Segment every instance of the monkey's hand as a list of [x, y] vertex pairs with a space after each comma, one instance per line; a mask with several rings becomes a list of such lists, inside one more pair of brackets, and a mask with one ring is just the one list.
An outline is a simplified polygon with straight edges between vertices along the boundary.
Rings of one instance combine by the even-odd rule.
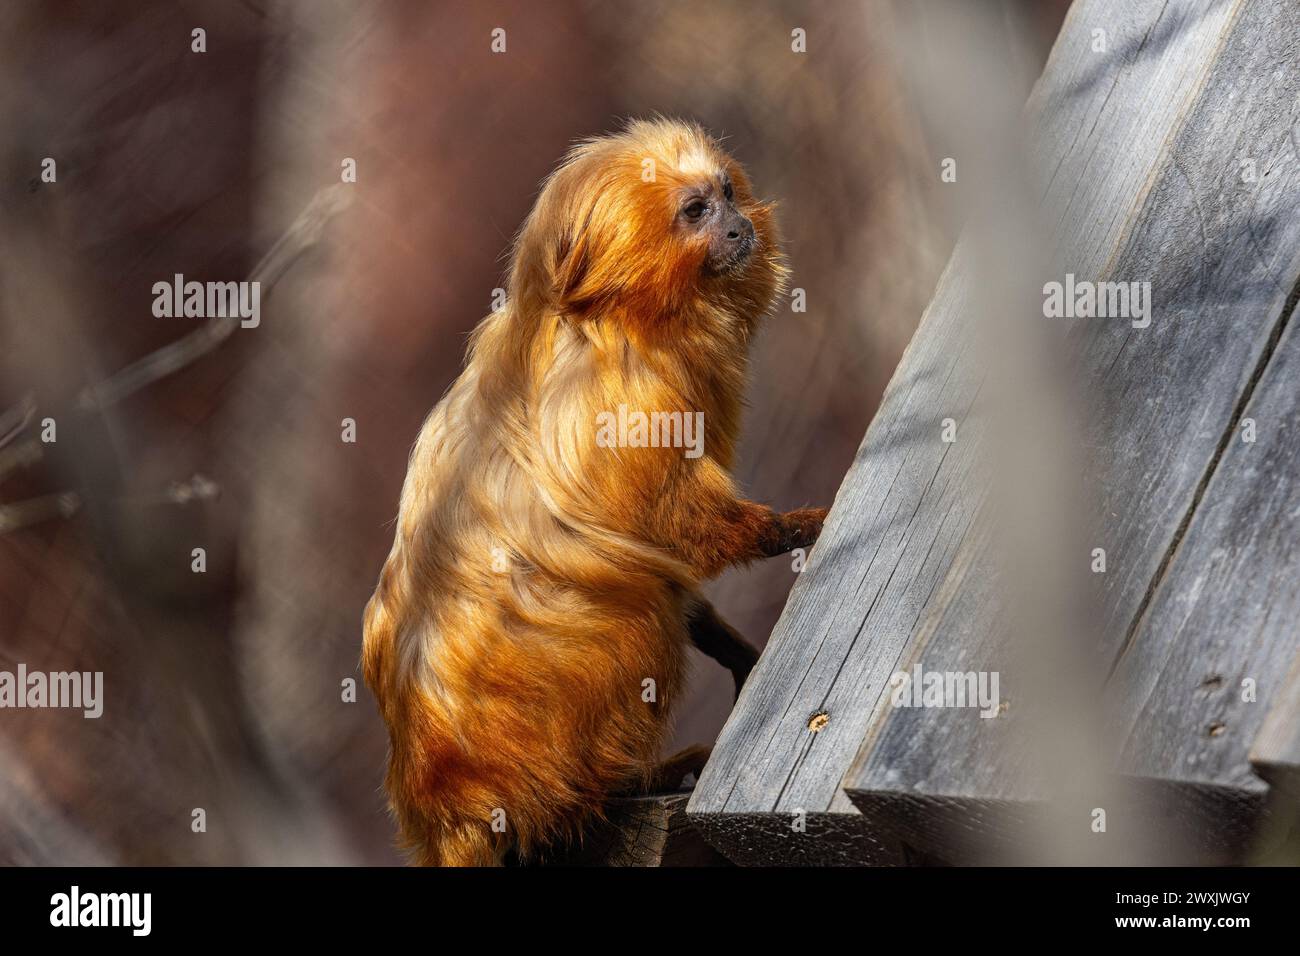
[[780, 555], [797, 548], [806, 548], [812, 546], [817, 540], [821, 532], [828, 510], [824, 508], [799, 509], [775, 516], [767, 532], [760, 543], [763, 556], [770, 557]]

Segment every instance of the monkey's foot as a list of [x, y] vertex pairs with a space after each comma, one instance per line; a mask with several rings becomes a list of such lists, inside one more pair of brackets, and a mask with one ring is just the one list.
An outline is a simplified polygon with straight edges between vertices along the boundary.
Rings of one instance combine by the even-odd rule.
[[708, 746], [694, 745], [683, 750], [664, 761], [656, 767], [647, 783], [647, 792], [652, 793], [672, 792], [680, 789], [687, 774], [694, 774], [697, 781], [711, 753], [712, 748]]

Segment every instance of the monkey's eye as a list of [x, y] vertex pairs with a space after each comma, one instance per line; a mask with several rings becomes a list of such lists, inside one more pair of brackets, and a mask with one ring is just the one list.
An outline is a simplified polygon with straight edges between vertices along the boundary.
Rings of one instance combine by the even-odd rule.
[[704, 214], [707, 209], [707, 203], [697, 198], [682, 208], [682, 213], [689, 221], [694, 222], [698, 221]]
[[724, 184], [724, 196], [727, 201], [732, 201], [734, 194], [732, 183], [729, 181]]

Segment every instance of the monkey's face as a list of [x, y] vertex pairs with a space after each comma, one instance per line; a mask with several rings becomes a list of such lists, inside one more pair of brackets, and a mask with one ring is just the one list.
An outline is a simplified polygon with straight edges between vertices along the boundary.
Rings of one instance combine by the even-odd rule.
[[647, 327], [701, 307], [754, 319], [769, 307], [783, 276], [771, 205], [755, 199], [743, 169], [697, 126], [667, 120], [636, 121], [621, 133], [579, 145], [546, 185], [520, 239], [515, 266], [516, 293], [526, 291], [530, 279], [545, 290], [538, 294], [560, 311], [573, 316], [615, 315]]
[[683, 189], [677, 214], [678, 226], [685, 243], [702, 245], [706, 251], [701, 266], [707, 272], [717, 274], [740, 269], [755, 250], [759, 240], [752, 220], [737, 207], [735, 189], [731, 176], [725, 167]]

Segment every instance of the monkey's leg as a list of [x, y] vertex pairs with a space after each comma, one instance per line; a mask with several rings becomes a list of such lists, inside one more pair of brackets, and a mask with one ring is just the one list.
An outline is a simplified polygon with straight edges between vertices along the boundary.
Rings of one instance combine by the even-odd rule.
[[729, 670], [733, 677], [737, 699], [745, 681], [761, 653], [738, 632], [721, 618], [714, 607], [707, 601], [700, 599], [689, 608], [687, 619], [688, 631], [692, 643], [701, 651]]
[[680, 789], [686, 776], [693, 773], [698, 779], [711, 753], [711, 747], [700, 745], [693, 745], [675, 754], [659, 764], [653, 771], [646, 784], [646, 792], [651, 793], [671, 792]]

